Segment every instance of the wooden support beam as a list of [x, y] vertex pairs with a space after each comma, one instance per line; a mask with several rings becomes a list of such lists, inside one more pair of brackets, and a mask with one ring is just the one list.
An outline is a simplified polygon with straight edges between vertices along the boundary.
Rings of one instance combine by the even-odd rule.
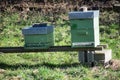
[[29, 52], [55, 52], [68, 51], [89, 51], [102, 50], [102, 47], [86, 47], [82, 48], [84, 47], [80, 48], [73, 48], [70, 46], [53, 46], [47, 49], [26, 49], [23, 47], [0, 47], [0, 53], [16, 53]]

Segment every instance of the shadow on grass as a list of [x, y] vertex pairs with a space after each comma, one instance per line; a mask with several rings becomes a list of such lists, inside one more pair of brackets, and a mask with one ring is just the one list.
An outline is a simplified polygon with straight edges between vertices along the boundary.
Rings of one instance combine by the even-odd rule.
[[[65, 64], [57, 64], [45, 63], [32, 65], [24, 64], [19, 64], [11, 65], [3, 63], [0, 63], [0, 68], [3, 69], [9, 69], [13, 70], [11, 69], [15, 70], [13, 69], [24, 68], [30, 68], [28, 69], [33, 68], [44, 67], [53, 68], [51, 69], [55, 68], [59, 68], [63, 69], [71, 67], [77, 67], [82, 65], [79, 63]], [[81, 66], [88, 67], [84, 65], [83, 65]]]

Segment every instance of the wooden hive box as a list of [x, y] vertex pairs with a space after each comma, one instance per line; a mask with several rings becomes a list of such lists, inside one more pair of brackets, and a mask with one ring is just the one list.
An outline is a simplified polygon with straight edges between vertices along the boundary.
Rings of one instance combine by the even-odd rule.
[[100, 44], [99, 35], [99, 11], [97, 10], [93, 11], [88, 11], [84, 12], [82, 11], [74, 12], [70, 12], [69, 15], [71, 30], [71, 35], [72, 47], [95, 47]]
[[53, 33], [54, 29], [53, 31], [53, 26], [47, 26], [47, 24], [35, 24], [31, 27], [27, 27], [23, 29], [22, 28], [22, 32], [24, 36], [25, 45], [23, 46], [27, 49], [38, 49], [49, 48], [49, 47], [54, 45], [54, 38]]

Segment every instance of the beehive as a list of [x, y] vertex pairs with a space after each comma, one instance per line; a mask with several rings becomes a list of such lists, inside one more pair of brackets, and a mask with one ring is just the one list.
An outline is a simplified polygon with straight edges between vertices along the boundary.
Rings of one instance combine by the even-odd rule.
[[24, 36], [25, 45], [23, 46], [27, 49], [38, 49], [49, 48], [49, 47], [54, 45], [54, 39], [53, 35], [54, 29], [53, 31], [53, 26], [47, 26], [47, 24], [34, 24], [33, 26], [24, 28], [23, 30], [22, 28], [22, 32]]
[[69, 15], [71, 30], [71, 41], [72, 47], [95, 47], [100, 44], [99, 39], [99, 11], [97, 10], [95, 11], [84, 11], [86, 12], [80, 11], [74, 12], [70, 12]]

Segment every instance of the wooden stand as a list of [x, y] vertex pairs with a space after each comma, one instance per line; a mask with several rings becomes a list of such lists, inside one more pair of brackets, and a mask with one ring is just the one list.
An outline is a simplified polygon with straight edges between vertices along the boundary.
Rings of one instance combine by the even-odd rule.
[[107, 49], [108, 47], [108, 45], [99, 45], [99, 47], [102, 47], [102, 50], [99, 50], [95, 51], [97, 50], [91, 51], [87, 50], [89, 51], [79, 51], [78, 55], [79, 61], [81, 64], [85, 64], [89, 66], [100, 65], [98, 64], [105, 65], [106, 63], [110, 63], [109, 62], [112, 58], [112, 50], [111, 49]]
[[79, 61], [82, 65], [83, 64], [90, 66], [94, 66], [94, 57], [95, 51], [79, 51], [78, 56]]
[[73, 48], [70, 46], [53, 46], [47, 49], [26, 49], [23, 47], [0, 47], [0, 53], [4, 54], [7, 53], [21, 53], [25, 52], [23, 53], [28, 52], [26, 53], [31, 52], [53, 52], [68, 51], [79, 51], [79, 55], [78, 56], [80, 63], [85, 64], [87, 64], [89, 66], [94, 66], [96, 61], [98, 63], [102, 61], [104, 62], [102, 63], [105, 63], [109, 61], [110, 59], [111, 61], [111, 54], [112, 54], [110, 50], [105, 50], [106, 47], [107, 49], [107, 45], [100, 45], [97, 47], [91, 47], [77, 48]]

